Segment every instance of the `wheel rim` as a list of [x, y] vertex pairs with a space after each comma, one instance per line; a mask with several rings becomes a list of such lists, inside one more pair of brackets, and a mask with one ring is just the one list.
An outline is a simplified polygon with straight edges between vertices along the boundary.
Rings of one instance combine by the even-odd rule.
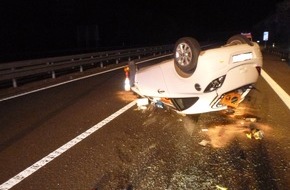
[[184, 66], [185, 66], [189, 65], [192, 59], [192, 52], [190, 46], [186, 43], [181, 43], [177, 46], [176, 51], [176, 59], [179, 65]]

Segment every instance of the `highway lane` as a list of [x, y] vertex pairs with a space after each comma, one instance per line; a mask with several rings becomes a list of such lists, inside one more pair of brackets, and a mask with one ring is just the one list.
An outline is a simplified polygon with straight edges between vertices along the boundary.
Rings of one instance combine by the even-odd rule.
[[[253, 187], [257, 189], [284, 189], [289, 187], [289, 175], [290, 145], [288, 136], [289, 110], [264, 79], [260, 78], [257, 85], [257, 91], [253, 91], [234, 116], [221, 113], [210, 113], [201, 115], [196, 122], [191, 116], [184, 117], [167, 110], [137, 110], [133, 107], [75, 146], [12, 188], [13, 189], [127, 189], [133, 188], [140, 189], [150, 189], [154, 187], [158, 189], [183, 187], [181, 183], [193, 188], [206, 189], [215, 189], [217, 185], [235, 189], [243, 189]], [[123, 91], [123, 80], [124, 74], [119, 70], [25, 96], [6, 101], [0, 103], [1, 120], [0, 137], [1, 146], [0, 153], [0, 184], [4, 182], [39, 160], [118, 110], [133, 101], [137, 97]], [[264, 131], [266, 137], [261, 141], [257, 141], [246, 138], [244, 133], [247, 126], [256, 127]], [[202, 147], [198, 143], [204, 139], [211, 140], [211, 146]], [[243, 118], [248, 116], [257, 118], [259, 122], [247, 123]], [[201, 130], [206, 128], [208, 132]]]
[[123, 84], [121, 80], [125, 74], [120, 70], [108, 74], [90, 78], [84, 81], [79, 81], [62, 86], [6, 101], [1, 103], [1, 154], [6, 156], [1, 156], [1, 181], [2, 181], [22, 170], [73, 138], [77, 135], [100, 121], [129, 102], [128, 100], [124, 100], [118, 92], [122, 93]]

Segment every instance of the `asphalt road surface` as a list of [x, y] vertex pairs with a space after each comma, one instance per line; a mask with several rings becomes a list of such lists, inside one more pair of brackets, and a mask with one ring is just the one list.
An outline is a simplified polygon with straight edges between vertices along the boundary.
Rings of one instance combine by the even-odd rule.
[[[81, 189], [85, 190], [128, 189], [208, 189], [263, 190], [290, 189], [290, 140], [289, 135], [290, 111], [286, 105], [263, 77], [259, 79], [255, 90], [251, 91], [247, 98], [234, 113], [218, 112], [189, 116], [183, 116], [167, 109], [160, 109], [150, 105], [146, 110], [138, 109], [133, 101], [137, 98], [133, 93], [123, 91], [124, 72], [121, 69], [102, 74], [0, 102], [0, 189], [26, 190], [33, 189]], [[278, 57], [264, 55], [264, 70], [290, 95], [290, 66], [285, 62], [280, 61]], [[10, 90], [1, 90], [0, 95], [3, 97], [21, 93], [34, 87], [45, 86], [48, 82], [44, 84], [35, 84]], [[257, 131], [261, 139], [256, 139], [252, 136]], [[63, 78], [58, 80], [67, 81]]]

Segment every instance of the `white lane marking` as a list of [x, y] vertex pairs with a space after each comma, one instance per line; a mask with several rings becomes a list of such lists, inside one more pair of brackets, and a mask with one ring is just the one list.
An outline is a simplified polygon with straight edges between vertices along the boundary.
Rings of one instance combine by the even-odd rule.
[[136, 100], [127, 105], [111, 115], [106, 118], [86, 131], [57, 149], [46, 156], [32, 165], [16, 175], [2, 184], [0, 186], [0, 190], [7, 190], [11, 188], [32, 174], [65, 152], [77, 144], [108, 123], [129, 109], [134, 105], [136, 104]]
[[[44, 90], [59, 86], [73, 82], [84, 79], [99, 75], [110, 72], [121, 69], [123, 69], [127, 65], [118, 67], [108, 70], [93, 74], [82, 77], [75, 79], [74, 79], [60, 83], [53, 85], [41, 88], [27, 92], [23, 93], [8, 97], [1, 99], [0, 98], [0, 102], [15, 98], [30, 94]], [[146, 62], [161, 58], [169, 56], [173, 55], [172, 54], [168, 54], [166, 55], [160, 56], [149, 59], [148, 59], [141, 61], [137, 61], [136, 64], [143, 63], [141, 62]]]
[[162, 56], [151, 58], [152, 59], [148, 59], [141, 61], [137, 61], [136, 64], [138, 64], [150, 61], [161, 58], [171, 56], [174, 54], [167, 54]]
[[30, 94], [44, 90], [56, 87], [73, 82], [84, 79], [99, 75], [113, 71], [124, 68], [126, 66], [120, 66], [122, 67], [118, 67], [113, 69], [108, 70], [93, 74], [78, 78], [63, 82], [53, 85], [41, 88], [27, 92], [15, 95], [16, 96], [11, 96], [6, 98], [0, 99], [0, 102], [3, 101], [19, 97]]
[[290, 96], [275, 82], [262, 68], [261, 76], [262, 74], [262, 76], [267, 82], [271, 87], [277, 94], [280, 98], [286, 105], [288, 108], [289, 110], [290, 108]]

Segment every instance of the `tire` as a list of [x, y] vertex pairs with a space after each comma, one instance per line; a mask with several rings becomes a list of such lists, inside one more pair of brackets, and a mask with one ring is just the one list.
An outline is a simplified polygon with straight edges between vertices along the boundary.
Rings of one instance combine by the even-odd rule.
[[233, 36], [227, 40], [227, 45], [234, 45], [247, 44], [251, 46], [255, 45], [249, 40], [249, 39], [244, 36], [240, 34], [238, 34]]
[[198, 58], [199, 55], [201, 50], [199, 43], [193, 38], [189, 37], [185, 37], [178, 40], [175, 45], [174, 54], [175, 52], [174, 59], [174, 63], [176, 72], [182, 77], [187, 77], [191, 76], [194, 72], [197, 66]]

